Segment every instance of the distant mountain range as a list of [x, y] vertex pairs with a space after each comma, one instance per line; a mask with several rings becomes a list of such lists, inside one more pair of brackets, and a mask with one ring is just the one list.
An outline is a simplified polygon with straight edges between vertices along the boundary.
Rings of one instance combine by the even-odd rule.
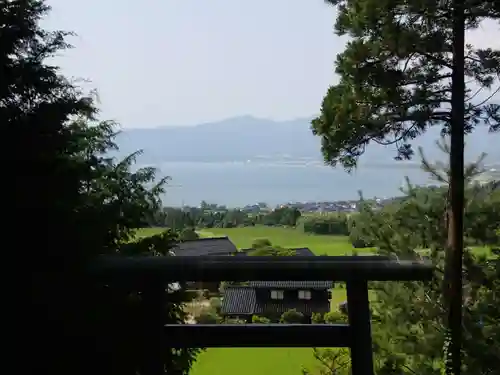
[[[312, 162], [323, 163], [320, 148], [320, 138], [313, 135], [310, 129], [310, 117], [285, 121], [276, 121], [248, 116], [227, 119], [221, 121], [190, 126], [168, 126], [156, 128], [125, 129], [117, 138], [117, 142], [120, 147], [120, 154], [124, 155], [142, 149], [144, 153], [139, 163], [152, 164], [171, 162], [248, 162], [266, 161]], [[468, 137], [466, 150], [467, 158], [471, 160], [483, 151], [488, 155], [487, 162], [500, 164], [500, 134], [490, 135], [483, 127]], [[378, 145], [371, 145], [361, 160], [362, 165], [399, 165], [393, 159], [395, 155], [395, 147], [385, 147]], [[415, 146], [422, 146], [430, 159], [442, 158], [442, 154], [436, 149], [435, 142], [439, 137], [439, 129], [433, 128], [415, 142]]]
[[[419, 169], [418, 159], [410, 163], [394, 161], [395, 148], [371, 145], [361, 159], [359, 169], [350, 176], [340, 168], [324, 167], [320, 147], [320, 138], [313, 135], [310, 129], [310, 119], [305, 118], [286, 121], [275, 121], [247, 116], [192, 126], [171, 126], [152, 129], [127, 129], [118, 136], [117, 142], [121, 149], [118, 156], [124, 156], [141, 149], [145, 152], [138, 160], [139, 165], [151, 165], [159, 168], [159, 174], [171, 176], [172, 180], [164, 197], [164, 204], [178, 206], [183, 204], [198, 205], [202, 200], [234, 207], [260, 202], [266, 202], [272, 205], [288, 202], [312, 202], [358, 199], [358, 191], [362, 190], [365, 197], [391, 197], [401, 193], [399, 189], [404, 183], [406, 175], [415, 184], [430, 184], [429, 176]], [[468, 137], [467, 155], [469, 160], [473, 160], [482, 152], [489, 152], [489, 163], [500, 163], [500, 135], [489, 135], [483, 128]], [[439, 137], [439, 129], [431, 129], [414, 144], [423, 146], [430, 161], [444, 158], [434, 143]]]

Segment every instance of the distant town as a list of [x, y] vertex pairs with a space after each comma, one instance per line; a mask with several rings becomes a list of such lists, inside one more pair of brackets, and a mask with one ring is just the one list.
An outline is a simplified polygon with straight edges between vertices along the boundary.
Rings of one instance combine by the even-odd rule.
[[[302, 212], [318, 213], [339, 212], [357, 212], [358, 210], [359, 200], [344, 200], [342, 201], [333, 201], [311, 202], [291, 202], [279, 205], [274, 208], [282, 208], [286, 207], [295, 208]], [[241, 210], [248, 213], [256, 213], [269, 211], [273, 210], [265, 203], [263, 202], [244, 206]], [[377, 206], [381, 207], [395, 199], [393, 198], [376, 198], [369, 200]]]
[[[263, 214], [271, 212], [276, 209], [288, 207], [297, 209], [303, 213], [318, 213], [341, 212], [349, 213], [350, 212], [357, 212], [359, 209], [359, 199], [357, 200], [325, 201], [313, 202], [315, 201], [303, 202], [289, 202], [273, 206], [270, 205], [264, 202], [260, 202], [253, 204], [248, 204], [242, 207], [226, 207], [228, 206], [209, 203], [203, 201], [196, 207], [185, 205], [181, 208], [188, 211], [190, 208], [198, 208], [205, 211], [218, 212], [225, 212], [234, 209], [250, 214]], [[368, 200], [375, 208], [379, 207], [380, 208], [398, 198], [391, 197], [393, 198], [373, 198]]]

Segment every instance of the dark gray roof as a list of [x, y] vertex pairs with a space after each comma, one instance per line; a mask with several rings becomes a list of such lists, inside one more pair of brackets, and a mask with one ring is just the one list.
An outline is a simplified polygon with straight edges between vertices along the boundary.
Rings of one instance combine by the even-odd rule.
[[291, 301], [284, 300], [280, 301], [271, 300], [261, 302], [256, 299], [255, 289], [248, 286], [227, 286], [224, 290], [221, 308], [222, 315], [247, 315], [271, 313], [277, 313], [281, 314], [285, 312], [293, 309], [306, 314], [310, 314], [314, 312], [319, 313], [325, 313], [330, 311], [330, 305], [328, 300], [320, 301], [309, 301], [305, 300]]
[[231, 255], [237, 252], [236, 246], [230, 241], [228, 237], [216, 237], [212, 238], [203, 238], [195, 240], [190, 240], [179, 243], [176, 248], [172, 249], [176, 256], [210, 256]]
[[309, 248], [305, 247], [306, 248], [294, 248], [293, 250], [297, 251], [295, 255], [300, 256], [315, 256], [315, 255]]
[[255, 289], [250, 287], [244, 286], [225, 286], [221, 306], [221, 314], [234, 314], [236, 315], [241, 314], [243, 315], [248, 314], [254, 314], [255, 311], [256, 297]]
[[239, 250], [241, 251], [239, 251], [233, 255], [237, 256], [247, 256], [247, 253], [243, 251]]
[[247, 284], [251, 287], [256, 288], [264, 288], [287, 289], [332, 289], [334, 284], [333, 281], [251, 281]]
[[[290, 250], [295, 250], [295, 254], [293, 255], [300, 256], [315, 256], [315, 255], [309, 248], [305, 247], [306, 248], [290, 248]], [[245, 249], [240, 249], [238, 253], [236, 255], [240, 256], [244, 256], [248, 254], [250, 252], [256, 250], [253, 248], [243, 248]]]

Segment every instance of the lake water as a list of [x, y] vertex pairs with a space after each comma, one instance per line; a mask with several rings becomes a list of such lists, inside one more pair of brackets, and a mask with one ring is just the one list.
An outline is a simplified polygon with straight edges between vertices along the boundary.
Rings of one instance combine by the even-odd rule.
[[172, 176], [163, 204], [178, 206], [182, 204], [197, 205], [203, 200], [212, 203], [224, 204], [233, 207], [259, 202], [266, 202], [272, 205], [289, 202], [302, 201], [327, 201], [356, 199], [360, 189], [365, 197], [388, 197], [401, 194], [399, 190], [403, 184], [406, 175], [416, 184], [429, 183], [427, 175], [414, 166], [399, 164], [395, 166], [361, 166], [357, 171], [350, 175], [340, 168], [327, 167], [317, 163], [306, 164], [297, 162], [296, 164], [247, 162], [222, 163], [178, 162], [171, 162], [158, 165], [162, 175]]

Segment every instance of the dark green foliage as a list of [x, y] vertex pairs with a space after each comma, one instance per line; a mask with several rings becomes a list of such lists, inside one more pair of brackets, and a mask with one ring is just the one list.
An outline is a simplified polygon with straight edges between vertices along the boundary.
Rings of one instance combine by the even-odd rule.
[[[373, 209], [367, 201], [361, 201], [360, 213], [356, 218], [356, 229], [365, 240], [374, 244], [382, 255], [396, 255], [401, 259], [417, 259], [427, 255], [437, 267], [433, 282], [371, 283], [371, 288], [376, 292], [372, 302], [372, 324], [377, 374], [413, 374], [436, 375], [441, 374], [450, 355], [447, 351], [449, 336], [445, 323], [445, 309], [443, 304], [441, 282], [443, 277], [444, 251], [447, 238], [446, 228], [443, 224], [443, 214], [447, 196], [446, 187], [414, 187], [409, 182], [403, 198], [379, 210]], [[500, 292], [498, 281], [500, 273], [499, 255], [494, 251], [486, 256], [478, 256], [468, 248], [464, 258], [464, 367], [468, 374], [480, 375], [493, 373], [500, 366], [499, 337], [498, 329], [500, 316], [500, 307], [490, 299]], [[495, 184], [478, 185], [472, 181], [482, 169], [479, 161], [466, 168], [466, 180], [465, 233], [467, 242], [473, 244], [487, 244], [498, 246], [500, 242], [494, 229], [500, 221], [498, 206], [499, 193]], [[330, 368], [333, 360], [329, 353], [322, 353], [322, 369]], [[435, 176], [442, 171], [424, 160], [424, 170], [432, 169]], [[445, 167], [443, 177], [447, 175]]]
[[251, 248], [256, 249], [264, 247], [271, 247], [272, 245], [271, 241], [269, 239], [265, 238], [257, 238], [259, 239], [255, 239], [252, 243]]
[[300, 211], [296, 208], [288, 207], [281, 207], [283, 208], [278, 208], [274, 210], [267, 214], [263, 215], [259, 218], [259, 223], [270, 226], [278, 225], [289, 226], [296, 226], [297, 222], [301, 215]]
[[[395, 156], [400, 159], [410, 158], [414, 154], [410, 142], [432, 126], [438, 126], [448, 133], [451, 119], [450, 111], [452, 54], [452, 25], [453, 21], [451, 1], [430, 2], [425, 0], [367, 0], [331, 0], [338, 10], [335, 28], [337, 35], [350, 37], [345, 49], [337, 58], [335, 65], [340, 78], [339, 83], [329, 88], [321, 107], [321, 115], [312, 121], [312, 132], [321, 137], [323, 155], [326, 162], [332, 165], [340, 164], [347, 169], [355, 168], [359, 156], [363, 154], [367, 145], [373, 143], [395, 146]], [[476, 96], [478, 88], [486, 89], [497, 83], [500, 70], [500, 51], [466, 46], [466, 62], [464, 67], [467, 85], [464, 131], [468, 134], [476, 125], [485, 124], [492, 131], [499, 130], [500, 106]], [[466, 30], [472, 30], [481, 25], [484, 19], [498, 19], [499, 15], [490, 2], [465, 0]]]
[[255, 249], [255, 250], [248, 252], [248, 256], [293, 256], [296, 254], [295, 250], [289, 249], [284, 248], [279, 246], [269, 246], [265, 247], [260, 247]]
[[305, 217], [301, 218], [299, 227], [306, 233], [316, 234], [321, 235], [340, 235], [345, 236], [349, 234], [348, 224], [348, 220], [346, 214], [339, 214], [335, 216], [331, 215], [323, 217], [319, 216], [315, 216]]
[[336, 311], [332, 311], [325, 314], [324, 315], [324, 319], [325, 323], [334, 324], [345, 323], [347, 320], [347, 316], [344, 314], [340, 312]]
[[311, 322], [314, 324], [323, 324], [325, 322], [324, 315], [320, 313], [313, 313], [311, 317]]
[[185, 207], [181, 208], [163, 207], [156, 212], [148, 223], [148, 226], [168, 227], [180, 231], [186, 228], [198, 227], [199, 228], [231, 228], [241, 226], [246, 226], [255, 225], [254, 219], [244, 212], [238, 209], [230, 210], [223, 206], [210, 205], [205, 202], [203, 208], [195, 207]]
[[296, 254], [295, 250], [283, 248], [279, 246], [273, 246], [269, 239], [265, 238], [261, 238], [253, 241], [252, 244], [252, 248], [253, 250], [248, 252], [248, 256], [292, 256]]
[[211, 297], [209, 303], [210, 301], [210, 308], [218, 315], [220, 315], [221, 307], [222, 303], [220, 298], [215, 297]]
[[[21, 279], [11, 281], [18, 286], [28, 285], [27, 298], [18, 298], [17, 310], [30, 312], [30, 319], [21, 321], [22, 327], [12, 327], [18, 337], [10, 342], [17, 342], [22, 332], [29, 332], [29, 340], [23, 340], [22, 355], [30, 357], [22, 366], [24, 371], [46, 374], [140, 374], [144, 372], [148, 350], [144, 326], [149, 320], [141, 298], [146, 290], [132, 290], [115, 285], [100, 285], [88, 278], [87, 265], [99, 254], [151, 255], [166, 255], [178, 238], [170, 232], [142, 240], [134, 240], [134, 228], [146, 225], [160, 205], [159, 194], [163, 192], [165, 179], [156, 180], [154, 168], [147, 168], [131, 171], [137, 153], [121, 161], [112, 160], [105, 153], [114, 148], [114, 123], [96, 122], [93, 96], [85, 94], [60, 74], [59, 69], [47, 63], [53, 56], [67, 48], [64, 31], [46, 32], [38, 25], [49, 9], [41, 0], [0, 1], [0, 119], [4, 139], [8, 141], [3, 156], [5, 176], [15, 176], [13, 182], [4, 184], [4, 193], [9, 203], [3, 213], [13, 218], [21, 213], [29, 213], [29, 221], [37, 231], [22, 239], [22, 250], [12, 252], [24, 262], [22, 268], [15, 262], [12, 267], [25, 270], [13, 276]], [[184, 349], [172, 351], [166, 350], [164, 360], [167, 373], [187, 373], [197, 350]], [[157, 311], [166, 323], [184, 323], [182, 303], [187, 297], [182, 290], [165, 294], [165, 312]], [[5, 233], [19, 233], [20, 221], [11, 221]], [[22, 300], [29, 302], [29, 306], [22, 306]], [[8, 319], [14, 323], [20, 319]]]
[[[381, 254], [394, 254], [401, 258], [417, 259], [426, 253], [437, 267], [435, 278], [432, 282], [370, 283], [376, 295], [372, 300], [372, 325], [377, 374], [407, 374], [440, 375], [446, 359], [445, 345], [447, 338], [444, 318], [445, 312], [442, 299], [441, 284], [444, 259], [444, 245], [446, 241], [446, 233], [441, 224], [446, 195], [442, 189], [415, 188], [409, 185], [405, 199], [381, 210], [374, 210], [367, 204], [363, 204], [357, 223], [364, 236], [376, 246]], [[500, 330], [500, 306], [492, 300], [499, 293], [500, 259], [494, 251], [486, 256], [479, 256], [467, 249], [464, 261], [464, 364], [467, 374], [480, 375], [494, 373], [500, 364]], [[500, 222], [500, 216], [495, 216], [498, 192], [472, 185], [466, 194], [481, 190], [481, 201], [470, 199], [466, 208], [466, 220], [472, 222], [476, 216], [483, 212], [491, 218], [492, 227]], [[315, 351], [321, 362], [320, 373], [332, 367], [341, 372], [342, 366], [334, 363], [339, 361], [340, 357], [333, 358], [330, 352]], [[474, 236], [469, 235], [468, 240], [475, 243], [481, 243], [490, 236], [490, 225], [484, 225], [482, 231], [478, 226]], [[345, 315], [337, 313], [325, 314], [324, 321], [338, 322], [346, 319]], [[424, 243], [428, 250], [422, 251]]]
[[182, 241], [186, 241], [199, 239], [199, 235], [198, 234], [195, 230], [194, 228], [187, 227], [182, 230], [180, 234], [180, 240]]
[[293, 309], [283, 313], [280, 319], [280, 322], [283, 323], [293, 324], [296, 323], [304, 323], [304, 315], [300, 312], [294, 309]]
[[332, 311], [324, 314], [318, 313], [313, 313], [311, 319], [312, 323], [319, 324], [327, 323], [328, 324], [335, 324], [344, 323], [347, 321], [347, 317], [341, 313], [337, 311]]
[[[442, 349], [446, 338], [443, 318], [444, 312], [440, 286], [446, 237], [441, 221], [443, 211], [438, 208], [445, 205], [445, 193], [438, 189], [414, 189], [410, 187], [406, 198], [398, 208], [392, 207], [377, 213], [365, 208], [362, 217], [366, 219], [366, 230], [376, 245], [385, 253], [397, 254], [401, 258], [419, 258], [419, 251], [425, 243], [430, 248], [430, 256], [438, 268], [435, 281], [424, 286], [420, 283], [376, 284], [377, 294], [375, 309], [378, 323], [375, 327], [377, 350], [382, 357], [390, 353], [401, 353], [397, 361], [422, 374], [433, 374], [437, 363], [443, 364], [444, 356]], [[492, 293], [498, 286], [491, 284], [493, 272], [487, 270], [498, 266], [498, 261], [493, 259], [489, 263], [466, 251], [464, 289], [466, 305], [464, 321], [469, 336], [465, 348], [465, 363], [472, 373], [482, 374], [485, 369], [500, 365], [491, 361], [497, 354], [484, 347], [482, 353], [475, 350], [482, 342], [494, 340], [494, 336], [484, 337], [484, 328], [480, 328], [478, 324], [481, 314], [478, 306], [483, 306], [486, 301], [481, 293]], [[477, 214], [476, 209], [486, 212], [492, 212], [488, 199], [482, 203], [469, 204], [466, 208], [466, 220], [472, 220]], [[475, 232], [476, 237], [468, 240], [480, 242], [490, 232], [487, 225], [484, 230]], [[498, 312], [496, 307], [488, 312], [488, 317], [494, 325], [498, 318]], [[484, 362], [484, 356], [489, 357], [488, 362]], [[493, 221], [498, 222], [498, 215]]]
[[350, 217], [348, 221], [349, 231], [349, 241], [355, 249], [362, 248], [372, 247], [374, 245], [367, 241], [366, 239], [363, 235], [362, 230], [357, 226], [356, 225], [356, 221], [355, 217]]
[[266, 317], [263, 317], [255, 315], [253, 315], [252, 318], [252, 323], [257, 324], [268, 324], [272, 321]]
[[323, 349], [313, 348], [313, 356], [321, 366], [313, 372], [309, 369], [303, 368], [301, 373], [304, 375], [318, 374], [319, 375], [341, 375], [348, 374], [350, 365], [349, 350], [344, 348], [334, 349]]
[[219, 322], [219, 318], [217, 314], [214, 311], [210, 310], [203, 310], [196, 318], [197, 323], [202, 324], [216, 324]]
[[246, 324], [246, 321], [241, 319], [229, 318], [225, 318], [223, 322], [225, 324]]

